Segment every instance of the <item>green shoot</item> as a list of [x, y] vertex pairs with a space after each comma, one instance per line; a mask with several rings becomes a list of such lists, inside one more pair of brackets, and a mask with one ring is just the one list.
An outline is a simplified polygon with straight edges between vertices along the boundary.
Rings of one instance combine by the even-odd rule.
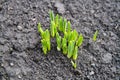
[[76, 42], [76, 46], [81, 46], [83, 42], [83, 37], [81, 33], [77, 41]]
[[97, 39], [98, 31], [97, 29], [93, 36], [93, 41], [95, 42]]
[[67, 55], [67, 42], [66, 38], [62, 38], [62, 48], [64, 56], [66, 53]]
[[75, 61], [77, 59], [78, 55], [78, 46], [75, 46], [75, 48], [73, 52], [73, 60]]
[[67, 32], [70, 33], [71, 31], [71, 24], [69, 20], [68, 22], [67, 25], [68, 23], [67, 28]]
[[71, 63], [74, 68], [75, 70], [77, 66], [76, 62], [75, 62], [71, 60]]
[[74, 48], [74, 41], [70, 41], [68, 45], [68, 52], [67, 57], [70, 58], [72, 57]]
[[68, 41], [69, 42], [72, 40], [73, 36], [73, 31], [71, 31], [68, 35], [67, 33]]
[[59, 22], [59, 15], [57, 14], [55, 18], [55, 23], [57, 28], [59, 25], [58, 26]]
[[51, 33], [51, 36], [54, 37], [55, 35], [55, 31], [56, 29], [54, 21], [51, 21], [50, 29]]
[[74, 29], [72, 36], [72, 40], [76, 41], [78, 36], [78, 32]]
[[[74, 68], [76, 69], [77, 65], [76, 61], [78, 57], [78, 47], [82, 45], [84, 39], [82, 34], [78, 35], [78, 34], [77, 30], [73, 29], [75, 30], [72, 30], [70, 21], [66, 21], [68, 20], [64, 18], [63, 17], [58, 15], [59, 14], [55, 15], [54, 15], [53, 11], [51, 11], [49, 12], [50, 20], [50, 33], [48, 29], [44, 31], [41, 27], [41, 25], [39, 22], [37, 27], [38, 29], [38, 31], [41, 35], [41, 40], [43, 53], [46, 55], [48, 53], [46, 52], [51, 50], [51, 46], [50, 37], [54, 37], [52, 38], [56, 37], [57, 49], [59, 51], [61, 51], [62, 50], [64, 55], [68, 56], [66, 57], [70, 59], [71, 59], [71, 63]], [[96, 41], [97, 39], [98, 31], [97, 29], [93, 36], [93, 41]], [[59, 32], [60, 32], [64, 33], [62, 35], [62, 38], [59, 34]]]
[[76, 41], [78, 36], [78, 32], [75, 30], [71, 31], [67, 36], [68, 38], [68, 42], [73, 41], [71, 40]]
[[49, 11], [50, 18], [50, 22], [53, 21], [54, 21], [54, 15], [53, 11]]
[[46, 38], [48, 51], [50, 51], [51, 47], [50, 44], [51, 46], [50, 41], [50, 34], [48, 30], [48, 29], [44, 32], [46, 32]]
[[64, 35], [64, 39], [65, 37], [67, 41], [68, 37], [68, 32], [65, 32]]
[[44, 32], [41, 27], [41, 30], [39, 26], [39, 29], [37, 29], [41, 31], [42, 40], [41, 38], [42, 48], [42, 49], [45, 55], [46, 53], [47, 55], [47, 51], [50, 51], [51, 48], [50, 43], [50, 34], [47, 28], [46, 32], [45, 30]]
[[44, 38], [43, 40], [41, 40], [42, 45], [42, 49], [45, 55], [47, 54], [47, 42]]
[[65, 34], [67, 27], [67, 21], [68, 20], [64, 19], [63, 24], [63, 33]]
[[38, 26], [38, 32], [42, 34], [43, 32], [42, 27], [41, 29], [41, 24], [39, 22], [37, 28]]
[[64, 33], [64, 37], [69, 41], [70, 41], [71, 37], [70, 38], [71, 34], [71, 25], [69, 20], [67, 24], [66, 22], [66, 28], [65, 26], [66, 29]]
[[62, 50], [61, 49], [61, 37], [57, 31], [56, 36], [57, 48], [58, 51]]
[[63, 19], [60, 15], [59, 24], [59, 28], [58, 26], [59, 31], [63, 31]]

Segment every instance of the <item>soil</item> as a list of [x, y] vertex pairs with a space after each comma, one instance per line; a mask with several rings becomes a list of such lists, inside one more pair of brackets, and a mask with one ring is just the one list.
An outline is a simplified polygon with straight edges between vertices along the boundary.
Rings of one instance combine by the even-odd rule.
[[[118, 0], [59, 0], [61, 1], [53, 0], [0, 0], [0, 80], [120, 80], [120, 1]], [[72, 28], [77, 30], [78, 32], [83, 34], [85, 38], [84, 41], [83, 45], [79, 49], [79, 55], [77, 61], [77, 69], [74, 69], [71, 64], [69, 59], [60, 52], [59, 53], [56, 49], [56, 44], [53, 39], [52, 44], [52, 48], [50, 52], [49, 51], [47, 55], [44, 55], [41, 49], [41, 45], [40, 40], [41, 39], [37, 30], [37, 24], [39, 21], [42, 25], [43, 29], [49, 29], [49, 13], [48, 15], [49, 10], [53, 10], [55, 14], [58, 14], [66, 18], [66, 19], [71, 21], [72, 27]], [[96, 42], [91, 41], [91, 39], [95, 30], [99, 30], [99, 32], [98, 37]]]

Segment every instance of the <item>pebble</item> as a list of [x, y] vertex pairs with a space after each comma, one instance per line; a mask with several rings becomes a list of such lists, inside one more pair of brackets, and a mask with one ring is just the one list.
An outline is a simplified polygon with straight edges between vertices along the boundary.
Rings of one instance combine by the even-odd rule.
[[116, 72], [116, 67], [111, 67], [112, 72]]
[[36, 19], [34, 18], [32, 18], [32, 21], [36, 21]]
[[95, 11], [93, 10], [91, 10], [92, 15]]
[[2, 62], [1, 66], [4, 67], [4, 64]]
[[17, 26], [18, 30], [22, 30], [22, 26]]
[[18, 75], [18, 78], [21, 79], [22, 78], [21, 75]]
[[92, 63], [91, 66], [95, 67], [95, 65], [96, 64]]
[[92, 71], [88, 74], [91, 75], [95, 74], [94, 73], [94, 71]]
[[62, 77], [58, 76], [57, 77], [58, 80], [63, 80]]
[[107, 35], [104, 31], [103, 35], [106, 36]]
[[110, 63], [112, 59], [112, 55], [110, 53], [106, 53], [108, 54], [105, 54], [102, 58], [105, 64], [106, 63]]
[[10, 63], [10, 66], [13, 66], [14, 64], [15, 63]]
[[57, 1], [55, 4], [55, 8], [56, 7], [58, 12], [62, 14], [66, 13], [65, 12], [65, 8], [64, 5], [60, 2]]

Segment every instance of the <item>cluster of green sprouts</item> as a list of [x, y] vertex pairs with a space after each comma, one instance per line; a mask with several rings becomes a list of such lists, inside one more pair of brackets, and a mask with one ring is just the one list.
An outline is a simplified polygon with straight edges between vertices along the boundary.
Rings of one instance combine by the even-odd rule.
[[[67, 56], [67, 59], [68, 57], [71, 61], [73, 67], [76, 68], [77, 66], [76, 62], [78, 55], [78, 49], [82, 44], [84, 39], [82, 34], [77, 34], [79, 33], [75, 30], [76, 29], [72, 30], [70, 21], [68, 21], [64, 18], [63, 17], [58, 15], [59, 14], [55, 15], [54, 15], [53, 11], [50, 11], [49, 16], [50, 14], [50, 33], [48, 29], [44, 31], [43, 30], [41, 27], [41, 25], [42, 24], [38, 23], [38, 30], [41, 35], [42, 39], [41, 40], [42, 45], [42, 49], [45, 55], [46, 53], [47, 55], [47, 51], [50, 51], [51, 47], [49, 46], [51, 46], [50, 41], [50, 37], [55, 38], [56, 38], [57, 48], [58, 51], [62, 51], [63, 54]], [[93, 40], [96, 41], [96, 36], [97, 38], [98, 31], [96, 31], [93, 37]]]
[[48, 29], [44, 31], [42, 30], [41, 25], [42, 24], [38, 23], [38, 31], [41, 35], [42, 39], [41, 40], [42, 45], [42, 49], [45, 55], [46, 53], [47, 55], [47, 51], [50, 51], [51, 47], [50, 42], [50, 34]]

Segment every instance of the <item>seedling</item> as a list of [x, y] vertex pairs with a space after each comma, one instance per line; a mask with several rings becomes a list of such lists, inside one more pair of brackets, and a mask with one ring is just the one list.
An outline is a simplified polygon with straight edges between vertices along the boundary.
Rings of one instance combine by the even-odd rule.
[[75, 30], [71, 31], [68, 35], [67, 33], [68, 41], [69, 42], [73, 40], [74, 41], [76, 41], [76, 40], [78, 36], [78, 32]]
[[59, 16], [56, 16], [55, 18], [53, 11], [51, 11], [49, 12], [50, 16], [50, 26], [51, 36], [54, 37], [57, 31], [58, 21]]
[[50, 51], [51, 47], [50, 46], [50, 35], [48, 29], [47, 30], [43, 32], [43, 36], [41, 42], [42, 42], [42, 46], [44, 54], [46, 54], [47, 51]]
[[38, 31], [41, 35], [42, 36], [43, 31], [41, 27], [41, 24], [39, 22], [38, 24], [37, 28], [38, 26]]
[[[50, 18], [50, 33], [48, 29], [44, 31], [41, 27], [41, 25], [42, 24], [38, 23], [38, 31], [41, 35], [41, 37], [42, 49], [45, 55], [46, 55], [48, 50], [49, 52], [51, 48], [50, 37], [50, 36], [54, 38], [55, 37], [56, 37], [57, 49], [59, 51], [63, 51], [63, 54], [67, 56], [67, 58], [71, 59], [71, 63], [74, 68], [76, 69], [77, 65], [76, 61], [78, 56], [78, 49], [83, 43], [83, 41], [84, 39], [82, 34], [78, 35], [78, 33], [75, 29], [73, 30], [72, 30], [70, 21], [68, 21], [64, 18], [63, 17], [58, 15], [59, 14], [55, 15], [54, 15], [53, 11], [51, 11], [49, 12]], [[98, 33], [98, 31], [97, 29], [93, 36], [93, 41], [96, 41]], [[61, 34], [62, 31], [63, 35], [62, 36], [62, 33], [60, 37], [59, 31]]]
[[57, 48], [58, 51], [62, 50], [61, 49], [61, 37], [57, 31], [56, 36]]
[[82, 45], [83, 42], [83, 38], [82, 34], [80, 34], [78, 40], [76, 42], [76, 46], [78, 46], [78, 47]]
[[74, 41], [70, 41], [68, 45], [68, 52], [67, 57], [70, 58], [72, 57], [74, 48], [74, 44], [75, 42]]
[[73, 37], [73, 31], [71, 31], [71, 32], [67, 34], [68, 40], [68, 42], [72, 41]]
[[49, 11], [50, 18], [50, 22], [53, 21], [54, 21], [55, 17], [54, 19], [54, 15], [53, 11]]
[[45, 38], [47, 42], [47, 46], [49, 52], [51, 48], [50, 43], [50, 34], [48, 30], [48, 29], [44, 32], [46, 33], [45, 36], [47, 38]]
[[38, 23], [38, 31], [41, 35], [42, 39], [41, 40], [42, 45], [42, 49], [45, 55], [46, 53], [47, 55], [47, 51], [50, 51], [51, 48], [50, 43], [50, 34], [48, 30], [48, 29], [44, 31], [43, 30], [41, 27], [41, 25], [42, 24]]
[[63, 54], [66, 55], [67, 53], [67, 41], [65, 37], [63, 38], [62, 39], [62, 46]]
[[42, 49], [45, 55], [47, 54], [47, 41], [44, 39], [41, 40], [42, 45]]
[[74, 28], [72, 36], [72, 40], [76, 41], [78, 37], [78, 33]]
[[50, 29], [51, 33], [51, 36], [54, 37], [56, 32], [57, 32], [56, 29], [55, 22], [53, 21], [51, 21]]
[[77, 66], [76, 62], [75, 62], [71, 60], [71, 63], [74, 68], [75, 70]]
[[97, 39], [98, 31], [97, 29], [93, 36], [93, 41], [95, 42]]
[[59, 23], [59, 28], [58, 26], [59, 31], [61, 31], [62, 32], [64, 27], [63, 24], [64, 24], [63, 21], [63, 17], [60, 16]]
[[73, 60], [75, 61], [77, 59], [78, 55], [78, 46], [75, 46], [75, 48], [73, 52]]

